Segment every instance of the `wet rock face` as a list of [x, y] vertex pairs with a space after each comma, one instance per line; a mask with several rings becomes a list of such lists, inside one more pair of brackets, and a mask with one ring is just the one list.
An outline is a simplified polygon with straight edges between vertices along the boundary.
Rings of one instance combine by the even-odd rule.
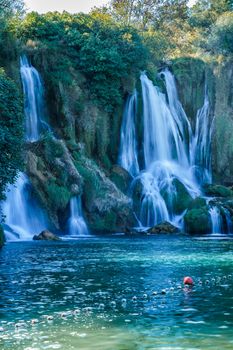
[[133, 179], [129, 172], [120, 166], [118, 165], [114, 165], [111, 169], [110, 175], [110, 179], [123, 193], [127, 194], [128, 191], [131, 183]]
[[[206, 73], [206, 65], [202, 60], [193, 58], [178, 58], [173, 61], [172, 65], [172, 69], [174, 73], [176, 78], [179, 96], [185, 111], [193, 126], [195, 125], [196, 115], [197, 111], [201, 108], [204, 102], [205, 79]], [[211, 83], [211, 80], [209, 76], [209, 83]]]
[[214, 70], [216, 83], [215, 112], [213, 142], [213, 169], [214, 181], [224, 184], [229, 184], [233, 185], [233, 112], [232, 114], [233, 108], [233, 64], [232, 57], [228, 62], [224, 62], [218, 65]]
[[134, 226], [136, 223], [134, 218], [131, 198], [127, 196], [108, 178], [103, 170], [92, 160], [82, 155], [75, 154], [74, 157], [74, 162], [79, 173], [82, 175], [84, 184], [83, 187], [83, 201], [85, 214], [91, 231], [99, 233], [109, 232], [124, 232], [127, 226]]
[[71, 197], [81, 193], [82, 179], [74, 165], [69, 151], [64, 141], [49, 137], [38, 142], [34, 145], [30, 145], [30, 147], [27, 151], [27, 171], [34, 189], [35, 193], [46, 210], [52, 224], [57, 230], [62, 229], [61, 225], [61, 221], [63, 221], [63, 213], [66, 214], [66, 210], [69, 204]]
[[38, 241], [42, 240], [53, 241], [59, 241], [62, 239], [60, 238], [51, 232], [47, 230], [45, 230], [43, 231], [38, 235], [35, 235], [33, 238], [33, 240]]

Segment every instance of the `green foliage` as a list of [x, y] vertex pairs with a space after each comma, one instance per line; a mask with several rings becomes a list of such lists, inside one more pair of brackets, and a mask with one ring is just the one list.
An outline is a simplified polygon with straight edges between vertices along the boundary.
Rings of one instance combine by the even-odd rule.
[[233, 10], [232, 1], [230, 0], [198, 0], [194, 5], [191, 10], [190, 22], [192, 26], [194, 26], [206, 29], [210, 29], [211, 25], [215, 23], [219, 16], [223, 14], [225, 12]]
[[67, 188], [59, 185], [54, 181], [52, 180], [46, 184], [46, 191], [48, 195], [48, 201], [50, 206], [57, 209], [58, 210], [65, 210], [65, 209], [68, 204], [71, 197], [71, 195]]
[[205, 234], [211, 232], [211, 223], [210, 216], [208, 212], [208, 209], [206, 206], [202, 207], [201, 208], [188, 210], [184, 217], [185, 227], [187, 233], [194, 234]]
[[187, 19], [188, 13], [188, 0], [149, 0], [145, 1], [135, 0], [112, 0], [110, 3], [110, 10], [113, 16], [119, 21], [128, 25], [133, 23], [137, 28], [144, 29], [151, 27], [149, 26], [158, 27], [162, 28], [165, 22], [170, 23], [176, 20], [182, 20]]
[[0, 0], [0, 17], [3, 16], [11, 15], [18, 12], [18, 13], [22, 13], [24, 8], [24, 1], [22, 0]]
[[42, 140], [44, 145], [44, 153], [45, 157], [49, 164], [50, 163], [54, 163], [54, 159], [62, 157], [64, 154], [64, 148], [63, 148], [61, 143], [57, 142], [56, 141], [50, 133], [47, 133]]
[[136, 74], [145, 67], [148, 54], [140, 36], [135, 29], [116, 24], [109, 16], [100, 16], [96, 13], [89, 15], [81, 14], [73, 15], [66, 13], [60, 14], [55, 12], [42, 15], [33, 12], [26, 16], [25, 20], [21, 22], [15, 23], [14, 31], [17, 32], [17, 36], [27, 42], [30, 40], [34, 43], [34, 48], [38, 48], [47, 53], [43, 56], [49, 57], [49, 74], [54, 83], [62, 82], [67, 84], [71, 83], [72, 69], [83, 73], [87, 80], [88, 88], [93, 100], [104, 106], [106, 111], [113, 111], [117, 105], [121, 104], [122, 100], [122, 88], [121, 79], [131, 74]]
[[23, 135], [23, 112], [22, 99], [14, 82], [7, 77], [1, 70], [0, 72], [0, 155], [1, 153], [0, 162], [0, 199], [2, 199], [4, 190], [7, 183], [13, 183], [18, 170], [22, 168], [22, 159], [21, 155], [22, 151]]
[[210, 48], [214, 53], [226, 55], [231, 55], [233, 52], [233, 12], [226, 12], [218, 18], [215, 25], [212, 28], [212, 30], [209, 39], [209, 43], [208, 43]]

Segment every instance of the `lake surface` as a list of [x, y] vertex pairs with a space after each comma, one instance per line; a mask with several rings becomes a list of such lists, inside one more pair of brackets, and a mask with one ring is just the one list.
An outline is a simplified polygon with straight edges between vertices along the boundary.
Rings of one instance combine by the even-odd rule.
[[[24, 242], [7, 244], [0, 252], [0, 349], [23, 350], [56, 349], [68, 350], [77, 349], [89, 350], [94, 349], [108, 350], [181, 349], [233, 349], [233, 239], [200, 239], [185, 237], [162, 237], [127, 238], [123, 237], [101, 237], [59, 242]], [[183, 276], [191, 275], [197, 284], [192, 288], [184, 288], [182, 284]]]

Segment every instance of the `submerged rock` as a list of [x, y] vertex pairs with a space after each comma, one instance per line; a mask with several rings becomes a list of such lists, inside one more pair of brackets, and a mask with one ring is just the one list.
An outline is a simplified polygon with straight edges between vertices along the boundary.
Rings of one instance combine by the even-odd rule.
[[180, 232], [179, 228], [178, 228], [170, 223], [171, 222], [164, 222], [159, 224], [153, 227], [146, 231], [150, 234], [171, 234], [178, 233]]
[[38, 235], [34, 235], [33, 240], [38, 240], [36, 241], [42, 240], [55, 241], [59, 241], [62, 239], [60, 238], [51, 232], [47, 230], [45, 230], [43, 231]]

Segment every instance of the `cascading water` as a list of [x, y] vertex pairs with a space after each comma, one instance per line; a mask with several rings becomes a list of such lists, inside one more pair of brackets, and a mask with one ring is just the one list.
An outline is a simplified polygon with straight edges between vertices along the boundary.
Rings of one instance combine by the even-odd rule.
[[68, 223], [68, 231], [70, 236], [85, 236], [89, 234], [88, 228], [84, 218], [83, 215], [82, 211], [81, 198], [79, 197], [72, 197], [70, 201], [70, 217]]
[[209, 209], [209, 213], [211, 218], [212, 230], [212, 234], [218, 234], [222, 232], [222, 219], [219, 208], [216, 206], [214, 206]]
[[[177, 214], [174, 207], [174, 202], [177, 195], [177, 182], [181, 183], [188, 193], [193, 197], [197, 196], [200, 192], [199, 187], [195, 180], [190, 164], [190, 141], [192, 136], [190, 124], [179, 101], [175, 85], [174, 78], [167, 69], [161, 73], [165, 80], [167, 90], [168, 104], [165, 95], [160, 92], [147, 77], [144, 73], [141, 76], [143, 103], [144, 133], [144, 148], [145, 172], [139, 175], [143, 186], [143, 190], [140, 219], [145, 226], [151, 226], [163, 221], [177, 222]], [[145, 216], [145, 212], [150, 213]]]
[[[20, 173], [18, 179], [14, 185], [9, 185], [6, 192], [6, 200], [2, 205], [2, 212], [5, 217], [4, 230], [7, 241], [8, 240], [22, 239], [23, 240], [32, 239], [33, 235], [39, 233], [47, 227], [47, 221], [43, 212], [33, 197], [29, 180], [25, 174]], [[20, 69], [24, 94], [24, 106], [26, 125], [26, 133], [25, 138], [27, 142], [31, 142], [38, 141], [40, 136], [40, 129], [42, 124], [47, 124], [43, 121], [42, 117], [44, 110], [43, 91], [40, 76], [36, 69], [30, 65], [26, 56], [22, 56], [20, 60]]]
[[196, 123], [194, 136], [192, 142], [192, 164], [195, 168], [195, 175], [198, 180], [200, 184], [207, 183], [211, 183], [212, 179], [211, 168], [211, 139], [212, 135], [213, 123], [208, 117], [210, 113], [210, 106], [209, 102], [207, 86], [205, 86], [205, 94], [204, 103], [202, 108], [198, 110], [196, 119]]
[[[197, 123], [194, 136], [193, 135], [190, 123], [185, 113], [179, 100], [174, 77], [168, 69], [160, 73], [160, 77], [164, 79], [166, 88], [166, 95], [160, 92], [147, 77], [144, 72], [141, 76], [143, 107], [144, 133], [143, 141], [144, 167], [133, 181], [132, 188], [139, 180], [142, 184], [141, 203], [141, 209], [139, 214], [139, 218], [143, 226], [152, 226], [164, 221], [169, 221], [175, 224], [183, 225], [182, 219], [185, 212], [181, 213], [177, 213], [175, 204], [178, 194], [177, 188], [181, 186], [193, 198], [201, 194], [200, 185], [200, 178], [196, 176], [197, 168], [202, 169], [203, 173], [206, 170], [203, 180], [210, 177], [210, 145], [211, 141], [210, 112], [207, 90], [206, 88], [204, 106], [197, 112]], [[136, 137], [134, 119], [131, 115], [132, 111], [132, 106], [128, 103], [125, 110], [122, 127], [122, 135], [130, 135], [130, 138], [121, 137], [121, 149], [125, 150], [124, 155], [125, 159], [130, 159], [130, 164], [132, 164], [133, 159], [129, 151], [129, 141], [125, 141], [130, 139], [130, 145], [133, 145], [132, 137]], [[130, 167], [126, 165], [126, 162], [119, 162], [128, 172]], [[136, 165], [138, 169], [138, 161]]]
[[121, 130], [121, 138], [120, 151], [119, 156], [118, 163], [129, 172], [132, 176], [136, 176], [139, 172], [137, 149], [136, 133], [135, 126], [135, 121], [137, 106], [137, 94], [136, 89], [133, 94], [129, 96], [126, 102]]
[[33, 142], [39, 140], [40, 134], [41, 125], [43, 120], [44, 106], [44, 101], [43, 96], [44, 94], [40, 76], [38, 72], [29, 62], [26, 56], [24, 54], [20, 59], [20, 70], [23, 87], [25, 103], [25, 108], [24, 108], [26, 124], [26, 141]]
[[4, 216], [5, 216], [4, 229], [6, 240], [13, 240], [17, 239], [26, 240], [31, 239], [34, 235], [39, 233], [47, 227], [47, 223], [43, 212], [33, 197], [31, 192], [32, 189], [29, 181], [26, 175], [20, 172], [18, 179], [14, 185], [9, 185], [6, 194], [7, 198], [2, 207], [2, 211]]

